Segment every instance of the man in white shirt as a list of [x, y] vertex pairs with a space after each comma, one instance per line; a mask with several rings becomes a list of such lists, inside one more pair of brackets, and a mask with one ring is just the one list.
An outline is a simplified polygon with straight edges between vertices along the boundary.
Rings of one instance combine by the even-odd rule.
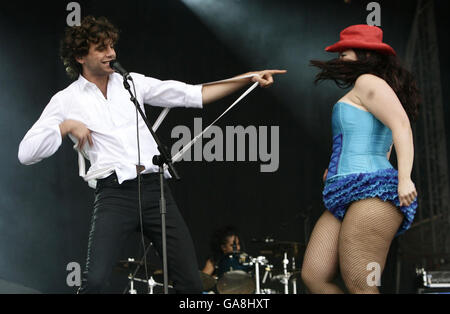
[[[139, 143], [137, 139], [136, 110], [130, 101], [130, 96], [123, 86], [123, 77], [111, 69], [109, 62], [116, 59], [114, 45], [118, 40], [117, 29], [106, 19], [89, 16], [82, 20], [81, 26], [67, 28], [66, 33], [61, 43], [61, 55], [68, 74], [76, 80], [65, 89], [54, 95], [38, 120], [26, 134], [19, 147], [18, 157], [21, 163], [28, 166], [52, 155], [57, 151], [66, 135], [70, 136], [91, 163], [88, 174], [93, 174], [97, 182], [86, 266], [80, 293], [97, 293], [101, 291], [118, 258], [122, 244], [128, 235], [139, 228], [140, 220], [138, 209], [138, 175], [141, 174], [142, 216], [143, 233], [153, 242], [157, 250], [161, 253], [161, 228], [159, 206], [159, 183], [158, 168], [151, 163], [153, 156], [159, 154], [156, 144], [141, 117], [138, 117]], [[264, 87], [270, 86], [273, 82], [273, 75], [286, 72], [277, 70], [254, 72], [260, 75], [235, 81], [204, 86], [200, 85], [191, 85], [176, 81], [162, 81], [136, 73], [130, 73], [136, 86], [136, 97], [142, 107], [144, 103], [164, 107], [188, 107], [199, 108], [232, 93], [253, 81]], [[200, 293], [202, 289], [195, 251], [189, 231], [167, 187], [166, 186], [167, 209], [166, 219], [167, 231], [167, 247], [169, 275], [178, 293]]]

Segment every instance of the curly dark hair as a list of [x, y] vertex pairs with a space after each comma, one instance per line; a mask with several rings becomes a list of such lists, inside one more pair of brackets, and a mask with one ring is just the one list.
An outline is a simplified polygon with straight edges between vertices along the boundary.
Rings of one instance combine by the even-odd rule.
[[235, 236], [239, 238], [238, 230], [233, 226], [229, 225], [218, 229], [214, 231], [210, 244], [211, 255], [210, 259], [211, 258], [213, 262], [218, 262], [222, 256], [223, 255], [222, 246], [227, 244], [229, 236], [230, 237]]
[[345, 61], [337, 58], [327, 61], [310, 60], [310, 64], [322, 70], [316, 76], [315, 81], [316, 85], [320, 81], [329, 79], [334, 81], [338, 87], [345, 89], [353, 85], [359, 76], [363, 74], [372, 74], [384, 79], [397, 95], [410, 120], [414, 121], [418, 118], [420, 97], [416, 82], [412, 74], [401, 65], [399, 59], [395, 56], [381, 53], [373, 50], [353, 49], [357, 56], [357, 61]]
[[60, 43], [60, 56], [64, 64], [67, 73], [70, 78], [75, 79], [82, 73], [82, 67], [80, 63], [76, 61], [76, 57], [83, 57], [89, 53], [90, 44], [99, 44], [106, 45], [111, 43], [113, 45], [117, 43], [119, 36], [119, 30], [104, 17], [96, 18], [92, 16], [87, 16], [82, 21], [80, 26], [69, 27], [65, 29], [65, 34]]

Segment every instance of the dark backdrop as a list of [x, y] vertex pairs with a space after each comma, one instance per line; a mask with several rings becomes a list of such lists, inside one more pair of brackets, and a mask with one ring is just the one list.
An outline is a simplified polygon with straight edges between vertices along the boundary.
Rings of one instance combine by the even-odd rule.
[[[214, 8], [214, 1], [205, 1], [206, 6], [200, 6], [201, 1], [189, 1], [190, 7], [177, 0], [155, 1], [80, 1], [83, 15], [107, 16], [122, 31], [117, 51], [118, 57], [127, 69], [162, 79], [174, 79], [192, 83], [209, 82], [249, 71], [270, 68], [288, 69], [288, 74], [276, 77], [276, 82], [271, 89], [257, 89], [219, 122], [218, 126], [280, 126], [280, 167], [276, 173], [260, 173], [258, 162], [182, 162], [176, 165], [183, 180], [170, 183], [175, 198], [192, 234], [201, 268], [209, 253], [209, 239], [213, 229], [231, 223], [240, 230], [245, 250], [251, 254], [258, 254], [257, 246], [250, 240], [270, 235], [280, 240], [304, 243], [314, 223], [324, 209], [321, 199], [322, 175], [331, 153], [331, 106], [344, 92], [328, 82], [315, 87], [313, 82], [315, 71], [307, 65], [311, 58], [327, 59], [335, 56], [324, 52], [324, 47], [338, 40], [339, 31], [347, 26], [366, 22], [366, 1], [287, 1], [253, 0], [221, 2], [222, 7]], [[32, 166], [21, 166], [17, 159], [18, 145], [26, 132], [36, 120], [52, 96], [70, 83], [58, 57], [58, 45], [65, 26], [67, 1], [23, 3], [0, 4], [0, 62], [2, 70], [0, 76], [0, 131], [2, 142], [0, 189], [0, 278], [48, 293], [72, 293], [76, 288], [66, 286], [66, 264], [76, 261], [84, 267], [94, 191], [78, 176], [77, 160], [70, 141], [66, 138], [56, 155]], [[415, 7], [415, 1], [378, 1], [382, 8], [382, 26], [386, 40], [403, 58]], [[202, 117], [204, 125], [212, 121], [235, 99], [235, 95], [210, 105], [204, 110], [174, 109], [158, 132], [166, 143], [173, 143], [169, 133], [175, 125], [186, 125], [193, 129], [193, 117]], [[438, 1], [436, 13], [440, 43], [442, 84], [447, 87], [449, 80], [445, 38], [449, 23], [445, 19], [444, 1]], [[138, 257], [139, 238], [133, 235], [122, 252], [123, 257]], [[383, 291], [393, 292], [393, 261], [391, 256], [383, 280]], [[115, 271], [110, 289], [117, 292], [123, 288], [125, 275]], [[444, 104], [448, 113], [449, 90], [444, 88]], [[152, 256], [151, 263], [158, 264], [158, 257]], [[281, 262], [278, 257], [273, 257], [271, 263]], [[151, 116], [158, 111], [150, 108]], [[301, 264], [301, 253], [296, 262]]]

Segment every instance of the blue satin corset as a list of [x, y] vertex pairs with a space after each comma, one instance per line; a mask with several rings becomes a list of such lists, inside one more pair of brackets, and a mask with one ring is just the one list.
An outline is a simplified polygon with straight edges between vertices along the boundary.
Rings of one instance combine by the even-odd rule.
[[362, 173], [373, 172], [382, 169], [393, 168], [387, 158], [387, 154], [392, 143], [392, 134], [391, 130], [378, 120], [369, 112], [363, 110], [344, 102], [339, 102], [334, 105], [332, 115], [333, 150], [328, 170], [327, 180], [335, 176], [339, 176], [354, 173]]

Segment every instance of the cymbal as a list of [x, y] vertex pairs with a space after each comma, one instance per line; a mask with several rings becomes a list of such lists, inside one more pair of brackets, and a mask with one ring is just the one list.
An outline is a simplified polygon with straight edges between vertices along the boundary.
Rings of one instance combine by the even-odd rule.
[[299, 242], [291, 241], [274, 241], [272, 242], [263, 244], [261, 249], [260, 250], [260, 254], [265, 255], [272, 255], [279, 256], [286, 252], [293, 255], [297, 255], [307, 247], [303, 244]]
[[273, 281], [278, 281], [283, 282], [283, 280], [285, 280], [289, 278], [290, 276], [289, 274], [285, 275], [283, 274], [279, 274], [281, 275], [276, 275], [271, 278], [270, 280]]
[[[120, 271], [133, 272], [135, 271], [138, 266], [139, 270], [137, 275], [141, 275], [145, 273], [145, 269], [143, 261], [138, 261], [130, 259], [131, 260], [120, 260], [116, 265], [115, 270]], [[148, 263], [147, 264], [148, 275], [158, 275], [163, 273], [161, 269], [158, 269]]]
[[255, 290], [256, 285], [253, 279], [249, 274], [244, 271], [240, 270], [236, 270], [234, 271], [230, 271], [224, 274], [219, 280], [217, 284], [217, 289], [220, 294], [252, 294]]
[[277, 240], [273, 238], [269, 237], [268, 237], [261, 240], [259, 239], [253, 239], [252, 242], [256, 244], [259, 244], [264, 246], [283, 245], [299, 246], [303, 246], [304, 247], [305, 245], [299, 242], [293, 241], [283, 241]]
[[117, 263], [117, 267], [121, 267], [126, 268], [134, 267], [139, 265], [142, 266], [144, 265], [143, 261], [139, 261], [131, 259], [127, 260], [121, 260]]
[[301, 277], [301, 270], [299, 269], [295, 269], [291, 270], [288, 270], [287, 274], [285, 275], [283, 271], [279, 272], [278, 273], [278, 274], [271, 277], [271, 281], [278, 281], [282, 282], [284, 280], [289, 280], [300, 279]]
[[277, 246], [294, 247], [305, 247], [305, 245], [299, 242], [291, 241], [273, 241], [275, 242], [265, 244], [268, 246]]
[[291, 277], [290, 275], [289, 280], [300, 279], [301, 279], [301, 270], [296, 270], [292, 272], [291, 273]]
[[[143, 261], [127, 260], [121, 260], [118, 262], [117, 263], [115, 268], [121, 270], [128, 270], [126, 271], [135, 270], [137, 267], [144, 268], [144, 264]], [[149, 268], [149, 264], [147, 262], [147, 268]]]
[[203, 291], [208, 291], [212, 289], [216, 286], [217, 280], [213, 277], [201, 271], [199, 271], [203, 287]]

